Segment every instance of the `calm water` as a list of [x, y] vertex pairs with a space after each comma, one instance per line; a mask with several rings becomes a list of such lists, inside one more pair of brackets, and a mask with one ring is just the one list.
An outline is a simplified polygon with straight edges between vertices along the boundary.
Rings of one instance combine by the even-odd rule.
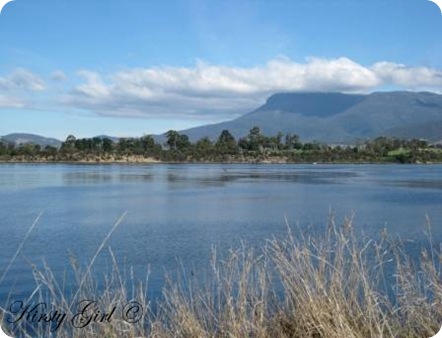
[[[34, 287], [30, 267], [32, 263], [40, 264], [44, 258], [59, 277], [69, 265], [68, 258], [70, 252], [84, 263], [91, 258], [117, 219], [127, 210], [127, 217], [108, 242], [120, 262], [134, 267], [135, 272], [144, 275], [149, 264], [151, 269], [150, 286], [152, 294], [159, 294], [164, 271], [176, 269], [178, 258], [198, 268], [207, 262], [213, 244], [222, 250], [244, 241], [252, 245], [258, 245], [271, 236], [283, 236], [286, 230], [286, 218], [290, 224], [305, 227], [313, 225], [322, 226], [326, 223], [330, 210], [340, 219], [354, 211], [357, 230], [371, 236], [377, 236], [384, 227], [418, 244], [426, 239], [423, 232], [426, 214], [431, 218], [434, 238], [439, 243], [442, 239], [442, 166], [372, 165], [0, 165], [0, 276], [11, 259], [29, 227], [40, 212], [44, 213], [0, 287], [0, 302], [13, 290], [14, 295], [28, 296]], [[98, 268], [107, 261], [97, 261]]]

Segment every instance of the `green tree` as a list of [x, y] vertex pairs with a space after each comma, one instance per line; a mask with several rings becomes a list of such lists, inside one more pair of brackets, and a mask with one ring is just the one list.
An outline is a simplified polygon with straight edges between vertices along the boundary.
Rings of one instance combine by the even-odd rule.
[[234, 155], [238, 154], [238, 146], [236, 140], [228, 130], [223, 130], [220, 135], [215, 145], [215, 147], [217, 154], [222, 155]]
[[54, 157], [57, 156], [58, 151], [57, 148], [49, 145], [47, 145], [44, 149], [42, 153], [44, 154], [42, 155]]
[[0, 139], [0, 156], [5, 155], [9, 154], [8, 153], [8, 149], [7, 145], [4, 141]]
[[214, 146], [210, 139], [208, 137], [204, 137], [196, 142], [195, 147], [195, 157], [198, 159], [203, 159], [208, 160], [212, 158], [214, 153]]
[[302, 144], [298, 135], [296, 134], [294, 134], [288, 133], [285, 138], [285, 145], [286, 149], [291, 150], [296, 149], [300, 149], [302, 148]]
[[155, 148], [155, 142], [154, 138], [150, 135], [146, 135], [142, 137], [141, 137], [140, 141], [141, 141], [142, 146], [145, 152], [147, 152]]
[[166, 142], [169, 147], [170, 150], [177, 150], [180, 137], [180, 135], [177, 131], [173, 130], [169, 130], [166, 134], [167, 140], [167, 142]]
[[179, 136], [178, 149], [183, 152], [190, 148], [191, 144], [191, 143], [188, 136], [184, 134], [183, 134]]
[[95, 152], [100, 153], [102, 149], [102, 139], [98, 137], [94, 137], [93, 139], [92, 137], [92, 150]]
[[103, 151], [106, 153], [111, 153], [113, 150], [114, 144], [112, 140], [108, 138], [104, 138], [102, 141], [103, 145]]
[[252, 151], [258, 151], [268, 146], [269, 142], [268, 143], [268, 138], [261, 134], [260, 128], [258, 126], [254, 126], [249, 132], [249, 133], [246, 138], [244, 138], [240, 139], [238, 143], [239, 147], [245, 150]]
[[191, 144], [187, 135], [183, 134], [182, 135], [178, 132], [174, 130], [170, 130], [166, 133], [167, 141], [167, 146], [168, 144], [170, 150], [185, 152], [189, 148]]
[[75, 149], [76, 138], [75, 136], [71, 134], [66, 138], [65, 142], [62, 143], [61, 150], [63, 152], [73, 152]]

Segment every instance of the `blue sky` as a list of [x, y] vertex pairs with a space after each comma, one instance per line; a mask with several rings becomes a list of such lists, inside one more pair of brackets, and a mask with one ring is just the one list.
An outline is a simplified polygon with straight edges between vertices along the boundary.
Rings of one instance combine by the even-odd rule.
[[0, 15], [0, 135], [16, 132], [30, 132], [63, 139], [70, 133], [83, 137], [105, 134], [119, 136], [134, 136], [190, 127], [234, 118], [262, 104], [270, 94], [280, 91], [332, 91], [369, 93], [378, 90], [424, 90], [442, 92], [442, 14], [435, 4], [426, 0], [333, 0], [225, 0], [221, 1], [195, 0], [184, 1], [134, 0], [16, 0], [7, 4]]

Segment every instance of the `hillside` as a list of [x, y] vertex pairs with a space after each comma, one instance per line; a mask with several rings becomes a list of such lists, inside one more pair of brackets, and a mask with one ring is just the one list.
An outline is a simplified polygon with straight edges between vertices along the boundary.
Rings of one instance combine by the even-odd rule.
[[442, 128], [434, 127], [442, 125], [442, 95], [424, 92], [378, 92], [367, 95], [356, 95], [336, 93], [280, 93], [272, 95], [263, 106], [249, 113], [234, 120], [211, 125], [208, 125], [181, 131], [189, 136], [192, 141], [205, 136], [215, 140], [223, 129], [228, 129], [236, 138], [246, 135], [252, 126], [257, 125], [267, 135], [275, 134], [279, 131], [286, 133], [296, 133], [304, 140], [309, 141], [316, 140], [326, 142], [352, 142], [358, 139], [364, 139], [382, 136], [392, 136], [412, 138], [424, 138], [430, 141], [437, 141], [442, 139]]
[[[413, 138], [425, 139], [430, 142], [442, 142], [442, 95], [425, 92], [377, 92], [366, 95], [360, 95], [336, 93], [278, 93], [269, 97], [264, 105], [251, 112], [233, 120], [180, 131], [194, 141], [206, 136], [213, 140], [217, 139], [223, 129], [227, 129], [237, 138], [245, 136], [253, 126], [259, 126], [264, 135], [275, 135], [279, 132], [297, 134], [305, 141], [319, 141], [329, 143], [352, 143], [359, 139], [371, 139], [381, 136], [404, 138], [408, 139]], [[60, 140], [31, 134], [19, 133], [13, 133], [0, 138], [6, 141], [16, 144], [31, 143], [37, 144], [43, 147], [50, 145], [58, 148], [61, 144]], [[155, 135], [155, 141], [162, 143], [166, 140], [164, 135]], [[102, 135], [97, 136], [109, 138], [116, 142], [119, 138]]]
[[22, 133], [13, 133], [0, 137], [1, 139], [7, 142], [12, 143], [16, 145], [30, 143], [39, 145], [44, 148], [49, 145], [57, 148], [60, 147], [62, 142], [60, 140], [53, 138], [48, 138], [41, 136], [32, 134]]

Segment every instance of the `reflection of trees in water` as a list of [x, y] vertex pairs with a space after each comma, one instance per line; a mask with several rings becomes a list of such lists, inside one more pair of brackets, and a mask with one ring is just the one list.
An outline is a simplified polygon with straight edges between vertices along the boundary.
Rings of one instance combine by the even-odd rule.
[[[90, 184], [131, 183], [143, 183], [152, 182], [155, 180], [164, 180], [176, 187], [190, 186], [213, 187], [218, 187], [223, 186], [228, 183], [239, 182], [280, 182], [314, 184], [340, 184], [345, 183], [345, 179], [349, 178], [358, 177], [358, 173], [351, 171], [302, 170], [302, 171], [295, 170], [291, 171], [286, 170], [282, 171], [277, 170], [273, 171], [269, 171], [251, 168], [237, 170], [223, 167], [216, 170], [189, 170], [179, 171], [169, 170], [165, 176], [159, 175], [157, 178], [153, 172], [131, 172], [129, 171], [117, 173], [107, 172], [73, 172], [63, 173], [62, 177], [63, 183], [68, 185], [79, 184]], [[435, 187], [434, 182], [396, 182], [392, 184], [406, 185], [410, 186]]]
[[138, 182], [148, 182], [153, 181], [154, 177], [153, 178], [153, 174], [121, 174], [118, 176], [119, 180], [119, 181]]
[[203, 175], [198, 176], [193, 173], [191, 177], [186, 174], [168, 173], [167, 176], [167, 181], [170, 183], [178, 183], [186, 186], [193, 185], [208, 187], [222, 186], [231, 182], [245, 182], [249, 183], [254, 181], [259, 182], [284, 182], [295, 183], [318, 184], [342, 184], [344, 179], [356, 177], [359, 175], [354, 172], [319, 172], [315, 171], [277, 172], [264, 172], [249, 170], [243, 172], [233, 171], [229, 171], [224, 168], [218, 173], [209, 175]]
[[113, 175], [109, 174], [93, 172], [70, 172], [68, 173], [63, 173], [62, 177], [63, 183], [71, 185], [74, 184], [81, 184], [102, 183], [109, 183], [113, 181]]
[[398, 181], [388, 182], [387, 184], [392, 186], [396, 186], [414, 188], [438, 189], [442, 189], [442, 180], [400, 180], [402, 181]]
[[63, 173], [62, 178], [64, 183], [69, 185], [76, 184], [94, 184], [118, 182], [148, 182], [153, 180], [153, 174], [131, 174], [127, 173], [119, 174], [115, 175], [107, 173], [89, 172], [72, 172], [70, 173]]

